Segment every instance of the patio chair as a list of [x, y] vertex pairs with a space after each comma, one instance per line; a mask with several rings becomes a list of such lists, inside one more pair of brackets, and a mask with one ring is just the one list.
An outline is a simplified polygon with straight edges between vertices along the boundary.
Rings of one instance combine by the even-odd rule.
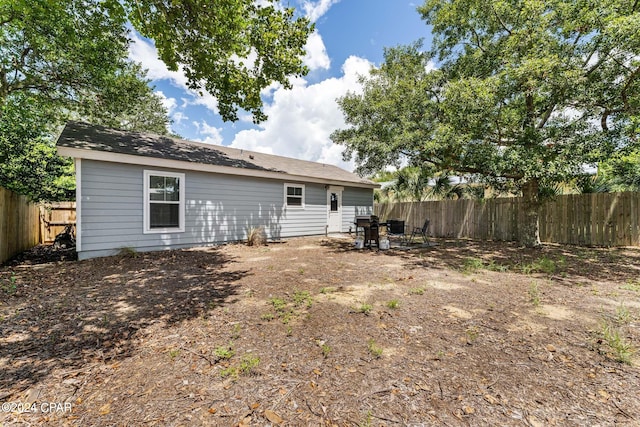
[[386, 220], [387, 230], [387, 237], [390, 238], [395, 237], [399, 238], [400, 244], [401, 246], [405, 244], [408, 236], [406, 234], [405, 225], [405, 221], [401, 220], [391, 219]]
[[424, 243], [428, 243], [428, 235], [427, 237], [428, 229], [430, 224], [430, 220], [426, 219], [422, 227], [414, 227], [410, 237], [408, 240], [408, 244], [412, 244], [414, 237], [421, 236], [423, 240]]

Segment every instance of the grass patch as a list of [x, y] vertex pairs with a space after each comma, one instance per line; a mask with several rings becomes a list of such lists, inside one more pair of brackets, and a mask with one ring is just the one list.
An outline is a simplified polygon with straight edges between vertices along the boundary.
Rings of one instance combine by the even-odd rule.
[[527, 274], [539, 273], [550, 274], [548, 275], [554, 274], [565, 267], [566, 263], [565, 257], [559, 257], [556, 261], [546, 256], [543, 256], [531, 262], [520, 266], [522, 273]]
[[217, 347], [214, 351], [214, 356], [215, 356], [217, 360], [227, 360], [234, 356], [235, 355], [235, 351], [233, 349], [231, 344], [228, 344], [230, 345]]
[[367, 315], [372, 311], [373, 305], [364, 303], [356, 310], [360, 313]]
[[248, 375], [259, 365], [260, 361], [259, 357], [249, 354], [245, 354], [242, 358], [238, 364], [233, 364], [226, 368], [221, 371], [220, 373], [222, 377], [232, 377], [236, 378], [242, 375]]
[[397, 309], [399, 306], [399, 301], [396, 299], [395, 299], [388, 301], [386, 304], [387, 307], [391, 309]]
[[295, 291], [292, 300], [293, 298], [293, 303], [295, 307], [299, 307], [303, 305], [310, 309], [311, 305], [312, 307], [313, 299], [310, 294], [309, 291]]
[[16, 293], [17, 289], [17, 278], [14, 273], [11, 273], [11, 274], [8, 280], [2, 282], [2, 287], [1, 287], [3, 292], [9, 295], [12, 295]]
[[423, 295], [425, 291], [425, 288], [423, 287], [415, 287], [417, 288], [412, 288], [409, 290], [409, 294], [414, 295]]
[[469, 274], [472, 273], [476, 272], [484, 267], [484, 264], [482, 260], [478, 258], [466, 258], [463, 263], [462, 269], [463, 273]]
[[132, 247], [121, 247], [118, 252], [118, 256], [119, 256], [123, 258], [138, 258], [140, 255], [136, 249]]
[[358, 427], [371, 427], [372, 425], [372, 414], [370, 410], [369, 410], [362, 421], [358, 423]]
[[[269, 299], [269, 302], [273, 308], [274, 313], [266, 313], [261, 316], [262, 319], [267, 320], [272, 320], [275, 318], [280, 318], [283, 324], [289, 324], [293, 318], [299, 315], [301, 308], [311, 308], [313, 303], [313, 299], [309, 291], [295, 291], [292, 297], [274, 297]], [[290, 328], [287, 332], [291, 332]]]
[[275, 311], [279, 313], [285, 311], [286, 307], [287, 304], [285, 299], [281, 298], [274, 297], [269, 300]]
[[510, 268], [506, 265], [499, 264], [497, 263], [493, 260], [492, 260], [484, 267], [488, 270], [498, 272], [508, 272]]
[[474, 327], [467, 328], [465, 331], [466, 340], [469, 345], [473, 344], [477, 339], [479, 335], [479, 332], [477, 327], [473, 326]]
[[539, 307], [541, 302], [541, 296], [538, 284], [536, 282], [532, 282], [529, 287], [528, 292], [530, 302], [536, 307]]
[[374, 339], [369, 339], [367, 345], [368, 350], [371, 356], [375, 358], [379, 358], [382, 356], [383, 350], [382, 348], [377, 345]]
[[234, 339], [234, 340], [239, 338], [242, 330], [242, 325], [239, 323], [237, 323], [233, 325], [231, 334], [231, 338]]
[[630, 341], [625, 338], [621, 329], [615, 326], [612, 322], [604, 321], [601, 326], [600, 337], [602, 341], [607, 347], [613, 358], [619, 362], [631, 365], [631, 359], [636, 350], [633, 346]]
[[335, 287], [322, 287], [319, 292], [322, 294], [329, 294], [337, 291], [337, 288]]
[[271, 313], [272, 312], [268, 312], [261, 315], [261, 317], [262, 320], [270, 321], [274, 319], [275, 318], [275, 314]]
[[615, 320], [618, 325], [624, 325], [628, 324], [632, 321], [632, 317], [631, 313], [627, 307], [622, 304], [620, 306], [616, 308], [615, 316]]
[[628, 281], [624, 285], [620, 287], [621, 289], [626, 290], [637, 292], [640, 292], [640, 281], [636, 280], [626, 280]]
[[322, 353], [324, 358], [326, 359], [329, 355], [330, 351], [331, 353], [332, 348], [326, 344], [322, 344], [321, 347]]
[[462, 268], [462, 272], [466, 274], [474, 273], [480, 270], [486, 270], [498, 272], [506, 272], [510, 270], [508, 266], [496, 263], [495, 260], [491, 260], [486, 264], [482, 259], [478, 258], [465, 258]]

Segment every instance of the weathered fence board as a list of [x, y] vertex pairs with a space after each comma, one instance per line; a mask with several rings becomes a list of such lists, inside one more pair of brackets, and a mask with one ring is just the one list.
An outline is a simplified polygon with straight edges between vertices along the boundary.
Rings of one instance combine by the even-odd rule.
[[[558, 196], [555, 200], [546, 202], [540, 209], [540, 238], [542, 242], [602, 246], [640, 246], [640, 192], [624, 192], [622, 193], [601, 193]], [[430, 234], [435, 237], [514, 241], [518, 239], [520, 231], [519, 225], [524, 221], [522, 198], [498, 198], [477, 200], [454, 200], [376, 204], [375, 212], [382, 220], [391, 219], [405, 219], [408, 230], [421, 226], [426, 218], [431, 219]]]
[[0, 264], [13, 256], [38, 244], [40, 239], [39, 214], [39, 209], [37, 205], [29, 202], [28, 198], [17, 194], [4, 188], [0, 188]]

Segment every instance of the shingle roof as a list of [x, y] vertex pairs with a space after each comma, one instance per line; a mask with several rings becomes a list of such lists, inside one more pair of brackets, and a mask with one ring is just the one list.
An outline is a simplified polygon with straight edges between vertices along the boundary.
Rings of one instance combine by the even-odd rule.
[[117, 130], [95, 125], [71, 121], [66, 124], [57, 142], [57, 146], [77, 149], [172, 160], [184, 162], [277, 173], [294, 177], [305, 177], [365, 185], [372, 188], [377, 187], [375, 183], [338, 167], [331, 165], [216, 145], [200, 143], [152, 134]]

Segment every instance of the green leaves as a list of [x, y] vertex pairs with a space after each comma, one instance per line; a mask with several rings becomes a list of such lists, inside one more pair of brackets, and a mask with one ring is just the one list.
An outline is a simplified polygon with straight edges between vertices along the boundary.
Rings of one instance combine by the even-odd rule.
[[[431, 52], [423, 52], [420, 43], [386, 50], [384, 63], [363, 80], [363, 94], [350, 94], [338, 100], [350, 128], [334, 132], [332, 139], [346, 147], [345, 156], [355, 155], [361, 172], [370, 172], [405, 161], [433, 166], [460, 174], [474, 174], [494, 185], [508, 181], [520, 185], [532, 179], [553, 183], [569, 179], [581, 170], [582, 165], [611, 155], [616, 146], [632, 144], [637, 142], [640, 83], [640, 36], [635, 25], [640, 17], [637, 4], [633, 10], [626, 1], [598, 2], [587, 0], [579, 2], [530, 0], [428, 0], [418, 9], [427, 23], [433, 27], [434, 40]], [[440, 70], [427, 72], [430, 58], [440, 58]]]
[[18, 0], [4, 3], [0, 7], [0, 55], [2, 59], [0, 71], [0, 103], [11, 93], [26, 91], [41, 96], [50, 102], [66, 105], [83, 89], [100, 87], [104, 76], [116, 71], [127, 55], [127, 41], [124, 17], [115, 12], [107, 16], [97, 6], [101, 4], [98, 0], [88, 4], [82, 0], [47, 1], [43, 0]]
[[73, 174], [71, 160], [58, 157], [53, 141], [54, 127], [45, 125], [55, 120], [50, 116], [48, 111], [39, 107], [38, 101], [23, 94], [15, 94], [10, 96], [0, 108], [0, 186], [21, 194], [28, 195], [34, 200], [68, 200], [73, 197], [75, 182], [65, 179]]
[[294, 10], [276, 8], [272, 0], [259, 5], [254, 0], [179, 0], [168, 2], [157, 0], [125, 0], [131, 23], [144, 35], [154, 40], [160, 56], [171, 70], [182, 68], [188, 79], [189, 87], [195, 90], [206, 90], [216, 97], [221, 116], [224, 120], [237, 121], [239, 108], [252, 113], [255, 123], [265, 119], [260, 92], [275, 81], [290, 88], [289, 77], [305, 75], [308, 71], [302, 63], [306, 41], [313, 27], [306, 18], [294, 18]]
[[66, 200], [74, 198], [74, 185], [72, 161], [56, 155], [55, 142], [60, 124], [70, 118], [78, 119], [123, 129], [167, 133], [168, 117], [160, 99], [155, 95], [139, 65], [128, 62], [128, 41], [124, 10], [118, 1], [48, 0], [17, 0], [0, 3], [0, 160], [0, 185], [36, 200]]

